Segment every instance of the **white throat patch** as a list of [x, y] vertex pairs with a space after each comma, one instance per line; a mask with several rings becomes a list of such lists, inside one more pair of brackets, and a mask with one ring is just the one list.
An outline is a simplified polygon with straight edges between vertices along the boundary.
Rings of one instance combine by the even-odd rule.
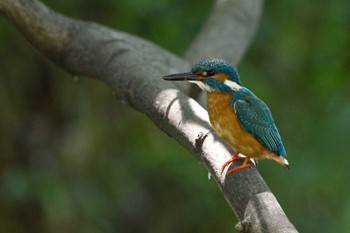
[[242, 89], [242, 86], [241, 86], [235, 82], [230, 80], [225, 80], [224, 84], [231, 88], [234, 92], [235, 91]]
[[214, 91], [210, 86], [200, 81], [192, 81], [194, 80], [190, 81], [189, 82], [197, 84], [203, 91], [207, 91], [210, 92]]

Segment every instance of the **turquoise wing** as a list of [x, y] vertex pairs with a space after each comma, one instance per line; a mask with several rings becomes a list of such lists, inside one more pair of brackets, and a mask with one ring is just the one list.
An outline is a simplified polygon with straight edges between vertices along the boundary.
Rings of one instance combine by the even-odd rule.
[[265, 103], [252, 94], [252, 95], [243, 97], [234, 101], [233, 106], [240, 123], [244, 130], [245, 130], [256, 138], [260, 143], [271, 151], [280, 156], [284, 157], [286, 156], [286, 152], [282, 143], [281, 137], [275, 124], [271, 113], [269, 109]]

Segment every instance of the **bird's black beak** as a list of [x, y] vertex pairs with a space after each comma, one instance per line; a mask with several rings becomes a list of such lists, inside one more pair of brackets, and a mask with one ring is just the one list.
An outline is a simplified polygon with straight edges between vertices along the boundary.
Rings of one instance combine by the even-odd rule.
[[169, 75], [163, 77], [164, 80], [173, 81], [200, 81], [204, 79], [204, 77], [196, 74], [194, 74], [191, 72], [187, 72], [185, 73], [181, 73]]

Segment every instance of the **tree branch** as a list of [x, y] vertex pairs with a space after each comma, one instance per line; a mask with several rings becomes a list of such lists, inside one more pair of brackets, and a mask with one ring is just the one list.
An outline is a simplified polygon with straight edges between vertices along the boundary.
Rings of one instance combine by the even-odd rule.
[[240, 61], [252, 39], [257, 28], [262, 11], [263, 0], [216, 0], [213, 11], [202, 29], [187, 51], [185, 57], [192, 63], [193, 63], [200, 59], [222, 58], [230, 61], [234, 64], [236, 64]]
[[[149, 42], [122, 32], [117, 32], [97, 24], [79, 21], [68, 18], [53, 12], [37, 0], [0, 0], [0, 10], [32, 44], [55, 62], [74, 75], [83, 75], [99, 79], [107, 84], [120, 99], [124, 100], [136, 109], [145, 114], [160, 128], [170, 136], [174, 138], [196, 157], [209, 171], [222, 191], [226, 199], [240, 221], [236, 228], [243, 232], [272, 232], [296, 232], [295, 228], [289, 221], [281, 208], [259, 173], [255, 168], [240, 170], [228, 176], [221, 174], [220, 167], [230, 156], [230, 151], [215, 134], [209, 124], [207, 113], [197, 102], [189, 98], [171, 83], [162, 81], [161, 77], [170, 73], [187, 70], [189, 67], [188, 63], [176, 57], [170, 53]], [[205, 39], [197, 39], [193, 46], [204, 46]], [[226, 49], [222, 46], [218, 46], [222, 53], [227, 58]], [[193, 59], [197, 56], [202, 56], [201, 54], [193, 55]], [[219, 51], [215, 55], [222, 57]]]

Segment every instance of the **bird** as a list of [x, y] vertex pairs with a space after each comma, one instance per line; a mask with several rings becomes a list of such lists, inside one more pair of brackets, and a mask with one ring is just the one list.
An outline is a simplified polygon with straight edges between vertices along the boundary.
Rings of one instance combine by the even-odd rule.
[[[245, 159], [242, 164], [233, 168], [226, 173], [228, 174], [247, 167], [251, 167], [250, 159], [256, 160], [265, 158], [274, 160], [279, 164], [289, 169], [289, 164], [286, 158], [287, 154], [282, 142], [282, 139], [276, 126], [271, 112], [266, 104], [247, 88], [243, 86], [236, 67], [227, 61], [222, 59], [214, 59], [210, 60], [202, 60], [196, 63], [192, 68], [190, 72], [180, 73], [164, 76], [163, 79], [169, 81], [186, 81], [197, 84], [207, 95], [207, 109], [210, 122], [216, 134], [228, 144], [234, 152], [230, 158], [222, 165], [221, 170], [222, 171], [235, 160]], [[243, 154], [245, 158], [239, 157], [239, 154]]]

